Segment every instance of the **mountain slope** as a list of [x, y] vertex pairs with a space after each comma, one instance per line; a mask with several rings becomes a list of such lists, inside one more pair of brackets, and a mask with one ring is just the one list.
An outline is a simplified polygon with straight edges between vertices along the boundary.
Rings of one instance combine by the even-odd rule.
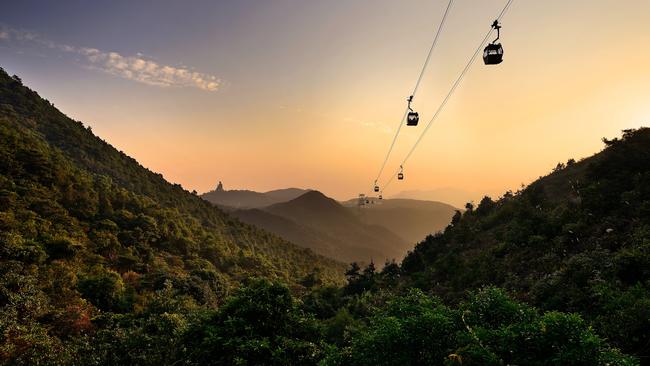
[[602, 152], [578, 162], [571, 160], [566, 164], [559, 164], [553, 173], [536, 181], [520, 192], [507, 194], [497, 202], [485, 197], [476, 208], [455, 216], [444, 234], [429, 237], [402, 261], [402, 270], [406, 283], [432, 291], [450, 300], [458, 299], [468, 290], [490, 284], [505, 287], [520, 297], [546, 310], [578, 312], [593, 323], [602, 335], [627, 352], [644, 357], [650, 356], [650, 233], [650, 128], [625, 130], [622, 139], [605, 140], [607, 146]]
[[279, 203], [270, 206], [266, 208], [267, 211], [284, 217], [297, 218], [303, 223], [318, 226], [320, 225], [326, 228], [334, 226], [342, 220], [349, 221], [353, 220], [353, 216], [341, 205], [336, 201], [317, 191], [312, 191], [302, 195], [299, 197], [287, 202]]
[[285, 202], [296, 198], [310, 191], [310, 189], [290, 188], [283, 189], [279, 189], [266, 192], [264, 194], [269, 197], [277, 201], [273, 203]]
[[[329, 198], [317, 191], [310, 191], [297, 198], [290, 201], [272, 205], [264, 209], [267, 213], [268, 221], [258, 215], [254, 220], [252, 213], [234, 213], [244, 221], [256, 224], [287, 239], [291, 237], [293, 242], [312, 249], [321, 254], [345, 261], [356, 261], [367, 262], [371, 260], [383, 263], [385, 260], [400, 259], [410, 247], [407, 241], [384, 227], [364, 224], [356, 215], [333, 199]], [[271, 219], [269, 214], [290, 221], [291, 229], [281, 224], [278, 219]]]
[[457, 207], [464, 207], [466, 203], [476, 199], [476, 197], [481, 197], [481, 194], [484, 194], [488, 193], [484, 191], [478, 192], [473, 192], [455, 188], [438, 188], [440, 189], [426, 190], [408, 190], [399, 192], [396, 194], [389, 197], [391, 199], [410, 199], [426, 201], [433, 201], [446, 202]]
[[291, 242], [306, 248], [308, 248], [319, 254], [344, 261], [350, 260], [349, 257], [340, 255], [339, 244], [336, 239], [330, 236], [325, 232], [300, 224], [290, 219], [259, 209], [233, 211], [231, 214], [242, 221], [273, 233]]
[[0, 361], [8, 351], [27, 349], [37, 337], [55, 353], [60, 342], [57, 332], [86, 334], [102, 326], [90, 321], [100, 313], [134, 313], [142, 310], [162, 291], [190, 306], [214, 307], [222, 301], [231, 288], [252, 275], [283, 279], [297, 288], [304, 277], [317, 272], [324, 282], [341, 282], [343, 268], [341, 264], [294, 245], [276, 236], [238, 221], [196, 196], [164, 180], [161, 175], [149, 171], [95, 136], [79, 122], [71, 120], [22, 84], [18, 77], [12, 78], [0, 70], [0, 326], [4, 338]]
[[295, 188], [289, 188], [270, 191], [264, 193], [247, 190], [215, 190], [202, 194], [201, 197], [210, 202], [219, 206], [238, 209], [259, 208], [268, 206], [276, 203], [285, 202], [298, 197], [310, 190]]
[[386, 228], [412, 243], [416, 243], [428, 235], [444, 229], [449, 223], [456, 210], [453, 206], [440, 202], [426, 201], [407, 199], [383, 199], [375, 204], [360, 210], [357, 207], [357, 199], [344, 202], [344, 205], [356, 215], [364, 224], [382, 226]]

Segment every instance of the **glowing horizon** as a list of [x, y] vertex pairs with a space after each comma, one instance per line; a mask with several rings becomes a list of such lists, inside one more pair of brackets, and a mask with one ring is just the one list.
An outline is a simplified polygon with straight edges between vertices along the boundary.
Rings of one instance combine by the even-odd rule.
[[[384, 157], [447, 1], [381, 1], [300, 2], [282, 0], [271, 3], [254, 1], [180, 4], [172, 1], [157, 2], [155, 7], [125, 2], [97, 2], [92, 4], [23, 2], [9, 5], [0, 17], [0, 66], [59, 107], [64, 113], [91, 126], [96, 134], [170, 181], [201, 192], [214, 189], [220, 179], [228, 189], [270, 190], [291, 187], [312, 188], [343, 201], [368, 191]], [[487, 68], [478, 59], [405, 168], [406, 180], [391, 185], [386, 197], [408, 190], [454, 189], [497, 195], [548, 173], [557, 163], [589, 156], [602, 149], [601, 137], [618, 137], [622, 129], [650, 125], [650, 68], [650, 30], [647, 26], [650, 2], [638, 0], [622, 3], [609, 0], [541, 3], [516, 0], [503, 22], [504, 63]], [[426, 124], [505, 1], [456, 1], [414, 105], [421, 116], [420, 127], [404, 127], [380, 184], [393, 172]]]

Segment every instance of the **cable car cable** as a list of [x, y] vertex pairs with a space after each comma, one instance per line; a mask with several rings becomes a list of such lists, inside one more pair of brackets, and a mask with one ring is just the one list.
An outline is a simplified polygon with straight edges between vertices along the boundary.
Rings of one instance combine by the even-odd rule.
[[[433, 116], [408, 153], [400, 165], [400, 169], [394, 174], [391, 177], [382, 187], [381, 194], [388, 187], [393, 180], [395, 176], [402, 172], [403, 167], [417, 147], [428, 130], [449, 100], [468, 71], [485, 44], [495, 29], [491, 27], [471, 57], [459, 76], [453, 84], [450, 90], [437, 109]], [[508, 0], [502, 11], [497, 18], [498, 22], [505, 14], [514, 0]]]
[[[383, 190], [387, 188], [393, 180], [395, 176], [401, 172], [406, 162], [415, 150], [430, 127], [445, 106], [468, 71], [486, 42], [494, 30], [494, 28], [490, 28], [490, 29], [481, 42], [461, 73], [452, 86], [450, 90], [423, 131], [420, 135], [411, 149], [400, 165], [400, 169], [396, 173], [392, 175], [388, 182], [382, 187], [381, 193], [383, 194]], [[508, 1], [497, 18], [497, 21], [501, 19], [505, 14], [514, 0], [508, 0]]]
[[409, 104], [399, 122], [399, 124], [388, 151], [382, 164], [378, 174], [375, 180], [375, 182], [379, 180], [391, 154], [404, 121], [411, 110], [410, 103], [417, 92], [429, 63], [433, 52], [440, 36], [450, 10], [454, 1], [455, 0], [449, 0], [449, 1], [442, 18], [437, 30], [433, 41], [424, 63], [413, 90], [409, 98]]
[[454, 0], [450, 0], [444, 13], [431, 46], [427, 56], [421, 72], [419, 76], [413, 91], [411, 94], [411, 99], [416, 94], [418, 90], [425, 72], [430, 62], [431, 57], [440, 36], [450, 10], [452, 6]]

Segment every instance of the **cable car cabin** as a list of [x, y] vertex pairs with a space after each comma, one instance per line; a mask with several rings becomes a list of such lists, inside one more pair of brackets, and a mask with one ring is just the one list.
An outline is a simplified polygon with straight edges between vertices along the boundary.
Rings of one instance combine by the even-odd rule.
[[382, 200], [383, 198], [384, 197], [380, 194], [378, 197], [379, 200]]
[[409, 112], [407, 116], [407, 126], [417, 126], [419, 121], [419, 116], [417, 112]]
[[375, 185], [374, 188], [374, 192], [379, 192], [379, 186]]
[[398, 172], [398, 180], [403, 180], [404, 178], [404, 174], [400, 172], [399, 174]]
[[502, 45], [499, 43], [491, 43], [486, 46], [484, 50], [483, 58], [485, 65], [493, 65], [500, 64], [502, 61], [504, 51]]

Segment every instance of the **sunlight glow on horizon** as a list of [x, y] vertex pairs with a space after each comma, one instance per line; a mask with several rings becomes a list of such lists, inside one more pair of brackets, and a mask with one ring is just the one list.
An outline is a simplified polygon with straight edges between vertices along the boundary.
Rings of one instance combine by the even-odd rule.
[[[207, 75], [216, 75], [229, 83], [210, 93], [197, 88], [158, 88], [79, 67], [74, 60], [34, 47], [8, 46], [0, 40], [0, 67], [23, 78], [26, 84], [70, 116], [91, 126], [96, 134], [170, 181], [201, 192], [213, 190], [220, 179], [227, 189], [269, 190], [289, 187], [314, 188], [340, 200], [349, 199], [369, 189], [386, 152], [446, 1], [355, 1], [298, 3], [282, 0], [274, 3], [210, 5], [211, 9], [187, 9], [204, 20], [186, 28], [187, 18], [177, 19], [165, 30], [165, 21], [174, 18], [163, 5], [143, 20], [135, 16], [114, 30], [119, 11], [87, 14], [98, 26], [84, 30], [54, 15], [43, 27], [17, 4], [0, 19], [14, 28], [31, 29], [60, 44], [111, 50], [121, 55], [154, 54], [158, 62], [191, 64]], [[601, 137], [617, 137], [623, 129], [650, 125], [650, 109], [646, 106], [650, 91], [650, 30], [647, 26], [650, 1], [632, 0], [624, 4], [611, 0], [565, 2], [557, 0], [542, 3], [516, 0], [503, 22], [504, 63], [490, 68], [478, 60], [405, 167], [406, 181], [391, 184], [387, 197], [403, 191], [451, 187], [472, 192], [506, 192], [549, 172], [558, 162], [590, 156], [602, 149]], [[473, 2], [457, 0], [414, 105], [422, 117], [417, 128], [404, 127], [381, 182], [394, 172], [447, 91], [504, 1]], [[399, 10], [409, 8], [408, 22]]]

